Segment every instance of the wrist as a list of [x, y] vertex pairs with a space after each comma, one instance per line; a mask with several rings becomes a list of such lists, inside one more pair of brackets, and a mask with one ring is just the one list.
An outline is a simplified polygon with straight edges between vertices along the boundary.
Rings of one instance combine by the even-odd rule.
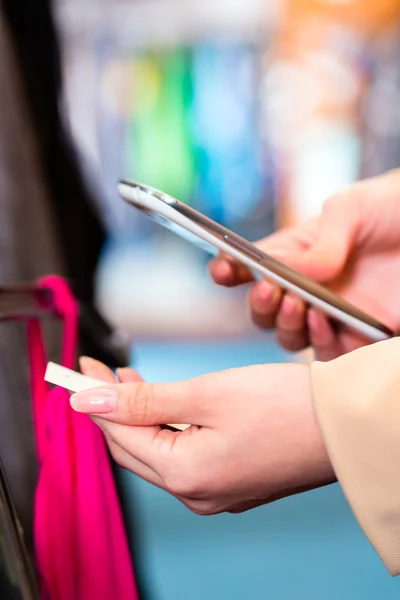
[[304, 434], [307, 438], [304, 442], [306, 447], [305, 458], [305, 462], [304, 483], [311, 489], [332, 483], [336, 481], [335, 475], [320, 426], [315, 408], [313, 395], [312, 370], [309, 366], [302, 366], [303, 371], [301, 376], [303, 380], [303, 386], [306, 390], [307, 398], [307, 403], [309, 412], [308, 417], [308, 425], [305, 429]]
[[280, 441], [280, 459], [276, 465], [275, 476], [273, 481], [269, 478], [268, 482], [271, 492], [270, 500], [274, 500], [320, 487], [332, 483], [336, 480], [334, 473], [315, 412], [312, 396], [311, 370], [308, 366], [300, 364], [282, 365], [285, 377], [282, 383], [280, 404], [283, 423], [283, 433], [286, 439]]

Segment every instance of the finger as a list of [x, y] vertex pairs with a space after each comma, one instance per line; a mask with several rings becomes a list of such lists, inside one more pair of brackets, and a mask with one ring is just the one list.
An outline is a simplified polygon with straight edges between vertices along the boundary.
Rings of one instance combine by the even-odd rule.
[[[105, 433], [105, 438], [113, 458], [118, 465], [162, 489], [163, 489], [188, 506], [188, 500], [195, 503], [196, 499], [186, 492], [184, 496], [174, 492], [167, 484], [165, 475], [171, 475], [171, 471], [181, 474], [185, 463], [177, 455], [166, 452], [166, 444], [172, 448], [175, 440], [179, 434], [175, 432], [161, 431], [156, 442], [159, 446], [155, 455], [143, 452], [143, 437], [136, 435], [140, 428], [125, 426], [107, 422], [98, 417], [92, 418]], [[143, 454], [145, 461], [140, 460], [139, 456]], [[181, 462], [177, 468], [177, 461]], [[154, 468], [149, 466], [154, 463]], [[118, 437], [118, 443], [114, 440]], [[160, 452], [160, 444], [163, 446]]]
[[131, 472], [150, 483], [160, 488], [165, 489], [165, 485], [161, 477], [150, 467], [146, 465], [136, 458], [131, 455], [125, 450], [113, 441], [106, 438], [108, 447], [111, 455], [116, 464], [122, 468]]
[[354, 187], [329, 199], [325, 204], [321, 215], [317, 240], [312, 244], [307, 252], [299, 253], [287, 258], [286, 262], [291, 267], [314, 280], [322, 283], [334, 280], [343, 272], [349, 256], [358, 238], [361, 234], [362, 224], [359, 208], [359, 191]]
[[316, 358], [321, 361], [328, 361], [334, 359], [342, 353], [341, 350], [340, 342], [332, 326], [327, 317], [317, 310], [313, 308], [308, 310], [307, 320], [310, 343], [314, 349]]
[[115, 383], [116, 379], [111, 369], [99, 361], [98, 361], [89, 357], [82, 356], [79, 361], [81, 372], [85, 375], [89, 377], [111, 383]]
[[176, 494], [168, 488], [163, 478], [158, 475], [151, 467], [149, 467], [137, 459], [133, 458], [129, 453], [115, 443], [108, 440], [107, 442], [112, 458], [118, 466], [130, 472], [144, 480], [167, 492], [189, 508], [191, 504], [195, 502], [191, 499]]
[[279, 287], [266, 281], [261, 281], [253, 286], [249, 294], [249, 302], [251, 310], [253, 322], [262, 329], [274, 329], [276, 325], [277, 312], [279, 308], [282, 297], [282, 292]]
[[230, 287], [250, 282], [254, 279], [246, 268], [227, 256], [222, 255], [209, 262], [209, 272], [213, 280], [219, 285]]
[[71, 398], [71, 406], [78, 412], [100, 416], [104, 419], [125, 425], [146, 426], [173, 423], [185, 423], [197, 425], [207, 425], [207, 419], [214, 413], [210, 409], [210, 402], [206, 398], [213, 395], [212, 377], [204, 376], [194, 379], [176, 383], [160, 384], [140, 383], [123, 383], [102, 388], [96, 388], [75, 394]]
[[286, 294], [283, 300], [276, 320], [277, 334], [277, 342], [285, 349], [292, 352], [297, 352], [308, 346], [308, 341], [306, 317], [306, 308], [304, 302], [290, 294]]
[[[134, 473], [143, 479], [159, 487], [164, 487], [162, 480], [151, 468], [137, 458], [134, 457], [126, 450], [119, 445], [118, 431], [114, 431], [108, 427], [108, 425], [99, 418], [94, 418], [93, 421], [102, 429], [111, 454], [116, 463], [120, 466]], [[101, 362], [87, 357], [81, 357], [80, 362], [81, 371], [86, 375], [94, 378], [115, 383], [115, 377], [112, 371]], [[132, 369], [124, 368], [117, 371], [120, 381], [141, 381], [140, 376]], [[159, 428], [155, 428], [151, 432], [147, 427], [145, 435], [146, 442], [151, 441], [159, 433]], [[124, 432], [129, 444], [131, 432]], [[126, 443], [125, 436], [121, 441]]]
[[173, 448], [176, 437], [179, 433], [168, 430], [162, 430], [159, 426], [143, 427], [134, 427], [117, 423], [111, 422], [98, 416], [91, 416], [92, 421], [100, 427], [108, 443], [117, 445], [130, 455], [133, 458], [153, 469], [158, 473], [171, 454], [170, 452]]
[[237, 505], [231, 508], [228, 512], [232, 514], [239, 514], [253, 509], [264, 505], [268, 502], [265, 498], [264, 500], [251, 500]]
[[117, 369], [117, 374], [119, 382], [124, 383], [132, 383], [139, 382], [143, 381], [143, 380], [137, 372], [133, 369], [125, 367], [126, 368], [121, 368]]
[[[82, 373], [89, 377], [107, 382], [113, 383], [117, 382], [115, 376], [111, 369], [110, 369], [100, 361], [87, 357], [81, 357], [79, 362]], [[116, 371], [119, 382], [139, 382], [143, 381], [139, 374], [131, 368], [126, 367], [124, 368], [120, 368]]]
[[[230, 287], [251, 282], [254, 279], [249, 271], [232, 258], [222, 252], [218, 257], [209, 262], [209, 268], [210, 275], [217, 284]], [[283, 230], [274, 233], [266, 238], [255, 243], [255, 246], [263, 252], [275, 257], [279, 260], [283, 260], [287, 253], [291, 254], [300, 245], [293, 240], [293, 235], [292, 230]]]

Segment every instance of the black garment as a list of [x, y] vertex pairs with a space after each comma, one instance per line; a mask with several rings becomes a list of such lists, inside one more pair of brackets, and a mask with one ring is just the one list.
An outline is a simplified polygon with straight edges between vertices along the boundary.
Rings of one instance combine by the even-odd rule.
[[[80, 351], [103, 360], [114, 366], [126, 365], [125, 352], [117, 353], [110, 343], [111, 331], [93, 309], [94, 275], [99, 255], [106, 233], [94, 203], [85, 186], [69, 135], [64, 125], [61, 110], [61, 77], [60, 54], [49, 0], [1, 0], [0, 5], [0, 285], [31, 281], [44, 274], [60, 274], [68, 278], [81, 305]], [[31, 417], [24, 325], [0, 323], [0, 458], [3, 463], [17, 511], [30, 548], [33, 496], [36, 479], [36, 464]], [[59, 360], [59, 330], [56, 323], [48, 323], [46, 341], [50, 360]]]
[[93, 277], [100, 251], [105, 239], [105, 230], [83, 180], [71, 142], [65, 128], [60, 110], [61, 100], [61, 65], [59, 44], [52, 16], [50, 0], [3, 0], [4, 13], [7, 20], [22, 77], [21, 81], [37, 142], [38, 158], [42, 168], [48, 193], [48, 198], [53, 214], [67, 274], [74, 283], [76, 293], [82, 301], [93, 302]]

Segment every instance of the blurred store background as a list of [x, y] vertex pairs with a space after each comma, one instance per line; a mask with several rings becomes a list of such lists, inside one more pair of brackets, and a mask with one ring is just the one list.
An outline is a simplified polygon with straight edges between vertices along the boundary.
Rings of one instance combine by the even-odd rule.
[[[258, 333], [250, 325], [243, 300], [245, 291], [221, 290], [212, 285], [206, 272], [207, 256], [141, 216], [119, 199], [115, 183], [122, 177], [134, 178], [169, 192], [251, 240], [318, 213], [325, 199], [359, 178], [400, 166], [400, 0], [83, 0], [58, 0], [58, 21], [63, 39], [66, 82], [66, 111], [88, 176], [110, 230], [98, 275], [98, 305], [111, 322], [133, 340], [134, 364], [152, 381], [180, 379], [213, 370], [259, 362], [290, 360], [267, 335]], [[265, 507], [239, 517], [222, 516], [209, 519], [192, 516], [173, 499], [126, 474], [120, 473], [135, 560], [146, 600], [245, 599], [398, 599], [399, 583], [388, 577], [361, 534], [337, 486]]]

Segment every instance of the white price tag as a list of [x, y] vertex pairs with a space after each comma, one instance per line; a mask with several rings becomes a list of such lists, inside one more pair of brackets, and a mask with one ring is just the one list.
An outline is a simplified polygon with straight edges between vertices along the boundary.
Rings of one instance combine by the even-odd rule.
[[[106, 382], [88, 377], [60, 365], [50, 362], [49, 361], [45, 375], [45, 381], [54, 385], [64, 388], [70, 392], [77, 393], [100, 387], [107, 386]], [[167, 426], [182, 431], [188, 428], [189, 425], [172, 424]]]

